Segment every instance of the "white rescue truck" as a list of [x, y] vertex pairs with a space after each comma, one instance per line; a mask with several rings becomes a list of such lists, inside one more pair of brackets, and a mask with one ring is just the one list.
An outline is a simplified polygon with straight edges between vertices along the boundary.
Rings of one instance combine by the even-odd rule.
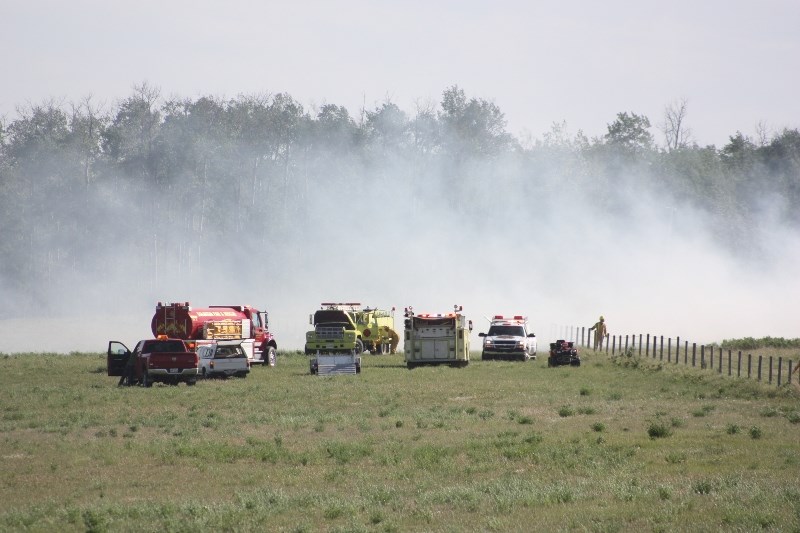
[[470, 341], [469, 336], [472, 329], [472, 321], [468, 321], [462, 313], [463, 307], [456, 304], [452, 313], [434, 314], [427, 313], [415, 314], [412, 307], [406, 308], [404, 313], [405, 319], [404, 326], [404, 355], [408, 370], [421, 365], [438, 365], [445, 364], [455, 367], [463, 367], [469, 363], [470, 351]]
[[495, 315], [490, 322], [490, 327], [487, 333], [480, 332], [478, 336], [483, 338], [482, 360], [513, 360], [526, 361], [536, 358], [537, 350], [537, 340], [535, 334], [529, 331], [527, 317], [520, 315], [509, 316]]

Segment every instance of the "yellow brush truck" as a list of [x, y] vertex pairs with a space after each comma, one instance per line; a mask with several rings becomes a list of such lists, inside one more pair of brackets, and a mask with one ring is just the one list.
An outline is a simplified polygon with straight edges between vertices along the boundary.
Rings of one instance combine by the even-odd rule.
[[404, 328], [404, 351], [407, 368], [412, 369], [421, 365], [434, 365], [447, 364], [454, 367], [464, 367], [469, 363], [470, 353], [470, 341], [469, 336], [472, 329], [472, 321], [467, 319], [462, 313], [463, 307], [456, 304], [453, 312], [444, 314], [433, 314], [427, 313], [415, 314], [412, 307], [406, 308], [404, 312], [405, 319]]
[[394, 330], [394, 308], [391, 312], [373, 308], [362, 307], [360, 303], [322, 303], [321, 308], [308, 318], [314, 329], [306, 333], [305, 354], [317, 356], [310, 362], [311, 373], [321, 373], [326, 362], [320, 358], [333, 357], [330, 363], [342, 368], [352, 366], [343, 362], [340, 355], [352, 355], [352, 365], [356, 373], [360, 372], [360, 354], [367, 350], [372, 354], [389, 353], [391, 344], [390, 332]]

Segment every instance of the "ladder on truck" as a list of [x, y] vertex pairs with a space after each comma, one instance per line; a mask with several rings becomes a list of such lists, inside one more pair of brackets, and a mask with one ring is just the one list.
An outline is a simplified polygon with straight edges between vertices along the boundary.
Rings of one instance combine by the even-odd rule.
[[176, 309], [175, 304], [169, 304], [163, 307], [164, 313], [164, 333], [170, 336], [174, 336], [174, 333], [177, 327], [177, 322]]

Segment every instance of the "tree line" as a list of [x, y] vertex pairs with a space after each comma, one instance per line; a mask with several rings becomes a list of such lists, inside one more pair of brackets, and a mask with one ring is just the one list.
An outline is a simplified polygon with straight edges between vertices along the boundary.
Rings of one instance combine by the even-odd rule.
[[109, 109], [88, 98], [69, 104], [51, 101], [19, 107], [16, 118], [0, 122], [0, 281], [22, 294], [46, 301], [47, 288], [68, 273], [91, 275], [109, 267], [97, 259], [114, 254], [142, 273], [169, 267], [188, 275], [206, 251], [236, 240], [246, 250], [268, 250], [272, 242], [304, 237], [326, 222], [321, 212], [331, 205], [344, 212], [379, 215], [384, 207], [403, 197], [408, 215], [416, 216], [441, 203], [449, 213], [475, 218], [488, 217], [501, 211], [562, 198], [580, 199], [597, 212], [625, 213], [631, 199], [625, 193], [641, 188], [658, 192], [669, 204], [690, 206], [707, 214], [720, 241], [733, 246], [758, 243], [751, 229], [766, 209], [794, 231], [800, 229], [800, 211], [789, 208], [800, 204], [800, 131], [789, 128], [769, 136], [763, 128], [755, 139], [736, 131], [724, 146], [699, 146], [692, 140], [686, 100], [667, 105], [654, 127], [647, 116], [620, 111], [607, 126], [607, 133], [596, 138], [568, 131], [566, 123], [556, 124], [538, 140], [522, 140], [508, 133], [504, 113], [491, 101], [468, 97], [459, 86], [446, 88], [439, 103], [418, 103], [411, 113], [388, 101], [353, 115], [344, 107], [329, 103], [310, 110], [286, 93], [232, 97], [162, 98], [158, 89], [145, 83]]

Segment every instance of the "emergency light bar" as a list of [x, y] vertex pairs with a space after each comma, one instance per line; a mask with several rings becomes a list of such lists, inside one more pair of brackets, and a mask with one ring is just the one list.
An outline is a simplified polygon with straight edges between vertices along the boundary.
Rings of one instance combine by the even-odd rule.
[[356, 307], [362, 305], [359, 303], [336, 303], [324, 302], [319, 305], [323, 306], [334, 307], [343, 306]]
[[494, 315], [493, 320], [515, 320], [522, 321], [527, 320], [527, 317], [520, 315], [515, 315], [512, 317], [506, 317], [503, 315]]

